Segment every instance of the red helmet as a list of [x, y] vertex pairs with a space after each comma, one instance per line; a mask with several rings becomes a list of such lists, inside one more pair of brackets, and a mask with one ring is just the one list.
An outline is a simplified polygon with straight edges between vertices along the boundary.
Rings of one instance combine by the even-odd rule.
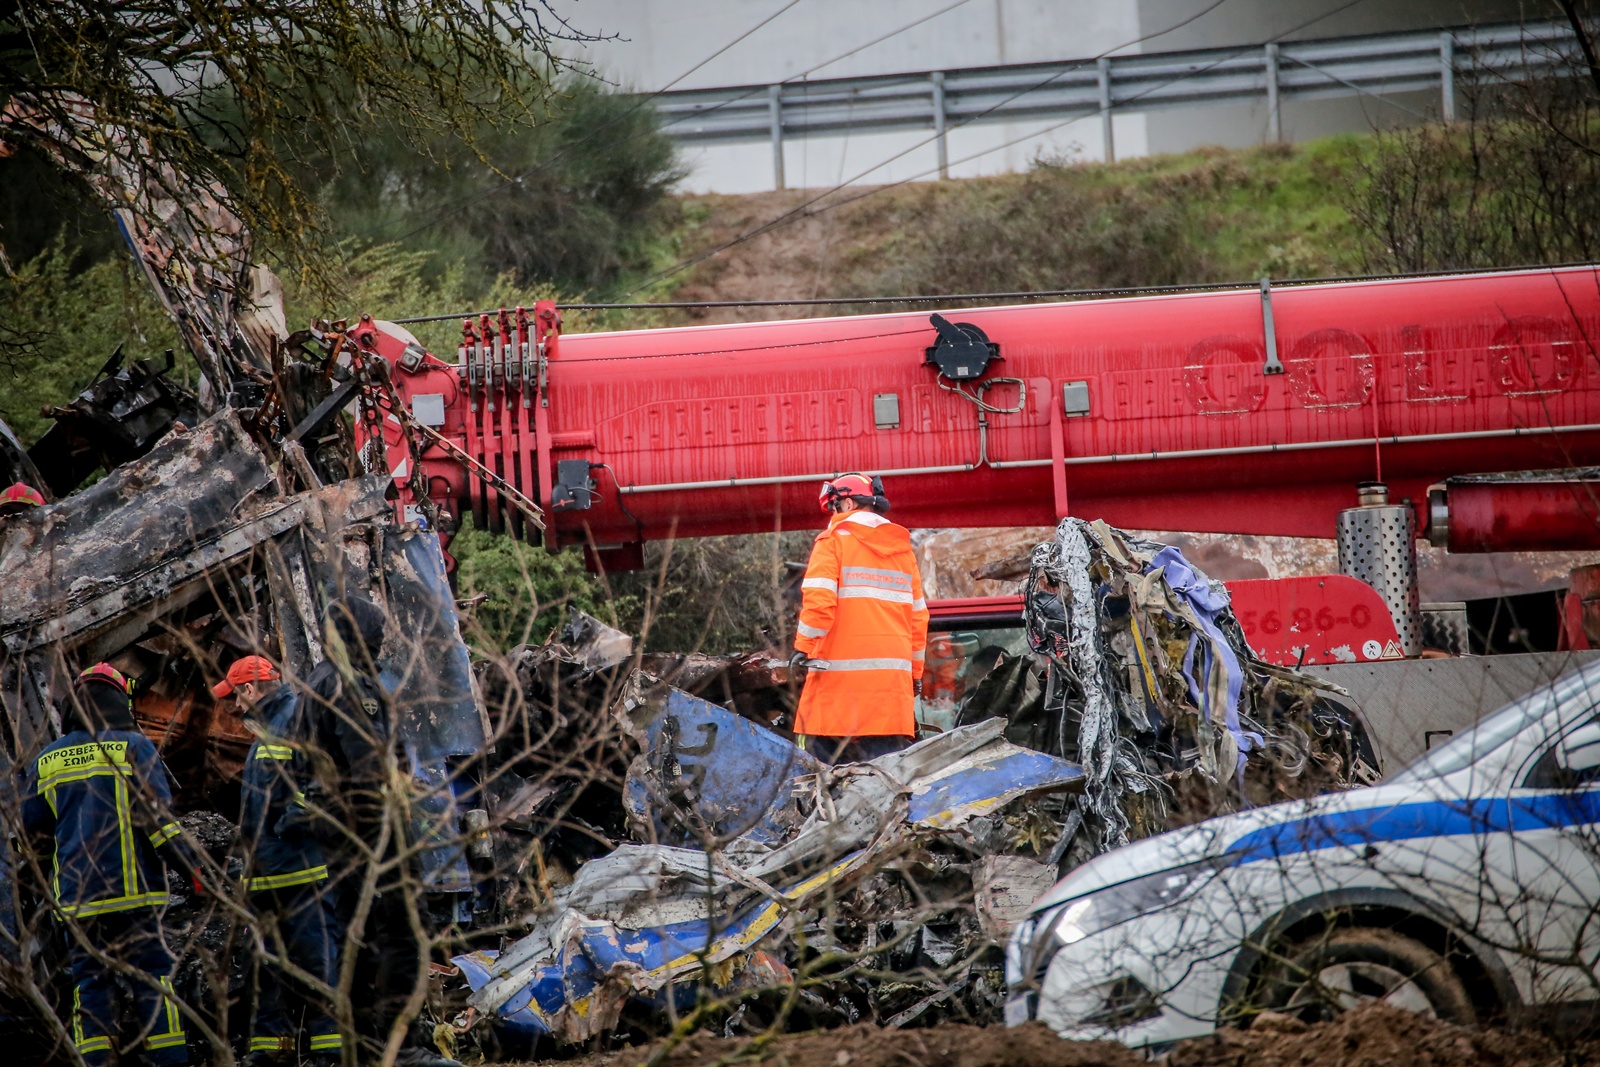
[[881, 513], [888, 510], [888, 501], [885, 495], [881, 479], [875, 476], [871, 477], [858, 473], [849, 473], [823, 483], [819, 495], [819, 506], [823, 512], [834, 512], [836, 502], [848, 499], [856, 499], [861, 506], [870, 508]]
[[125, 695], [131, 696], [133, 691], [133, 683], [121, 672], [106, 662], [100, 662], [82, 671], [72, 685], [77, 688], [93, 682], [108, 684], [116, 688]]
[[[79, 720], [79, 725], [93, 730], [105, 725], [116, 725], [107, 721], [107, 716], [115, 718], [133, 714], [134, 682], [107, 662], [99, 662], [81, 672], [74, 681], [72, 688], [77, 697], [79, 711], [88, 717]], [[108, 690], [116, 692], [114, 698]]]
[[30, 506], [45, 506], [46, 500], [38, 491], [28, 484], [19, 481], [0, 492], [0, 512], [20, 510]]

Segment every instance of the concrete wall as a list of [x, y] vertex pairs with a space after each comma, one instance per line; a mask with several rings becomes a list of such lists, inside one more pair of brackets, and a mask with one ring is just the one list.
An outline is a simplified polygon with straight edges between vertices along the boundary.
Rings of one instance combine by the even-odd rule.
[[[1262, 42], [1282, 34], [1298, 39], [1514, 20], [1521, 15], [1516, 0], [1314, 0], [1061, 0], [800, 0], [784, 10], [790, 0], [550, 0], [551, 7], [578, 31], [604, 39], [566, 45], [562, 51], [614, 83], [632, 90], [653, 91], [1004, 64]], [[931, 130], [788, 139], [785, 144], [785, 181], [789, 187], [825, 187], [847, 183], [877, 184], [936, 177], [936, 155]], [[949, 132], [950, 173], [959, 178], [1025, 169], [1036, 156], [1102, 159], [1099, 118], [1063, 123], [1055, 120], [970, 127]], [[1245, 145], [1265, 139], [1267, 119], [1265, 104], [1117, 115], [1114, 126], [1117, 157], [1186, 150], [1201, 144]], [[1284, 136], [1302, 140], [1342, 130], [1363, 130], [1438, 113], [1437, 94], [1416, 93], [1386, 101], [1372, 98], [1284, 104]], [[770, 143], [686, 147], [687, 190], [738, 193], [774, 188], [774, 165]], [[777, 12], [770, 22], [727, 47]]]
[[[1140, 14], [1133, 0], [969, 0], [940, 15], [957, 0], [803, 0], [685, 78], [684, 74], [780, 9], [789, 0], [552, 0], [551, 7], [582, 31], [614, 38], [564, 49], [613, 82], [637, 90], [773, 83], [806, 76], [821, 78], [1052, 60], [1065, 56], [1094, 55], [1138, 39]], [[827, 187], [849, 181], [876, 184], [936, 176], [936, 155], [930, 131], [879, 133], [786, 140], [785, 174], [789, 187]], [[1062, 126], [1056, 121], [989, 125], [951, 130], [948, 140], [951, 176], [964, 177], [1025, 169], [1036, 154], [1100, 159], [1101, 137], [1098, 117]], [[736, 193], [773, 189], [774, 167], [769, 143], [687, 147], [688, 190]], [[1114, 130], [1118, 155], [1144, 153], [1144, 119], [1132, 114], [1116, 119]]]

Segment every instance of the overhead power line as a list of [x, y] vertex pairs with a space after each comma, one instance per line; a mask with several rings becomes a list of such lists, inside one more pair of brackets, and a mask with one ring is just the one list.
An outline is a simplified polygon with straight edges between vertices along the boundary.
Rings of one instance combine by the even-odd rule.
[[[860, 306], [890, 304], [938, 304], [946, 307], [987, 301], [1110, 297], [1228, 291], [1256, 291], [1260, 280], [1243, 281], [1002, 292], [866, 297], [848, 297], [751, 300], [611, 303], [557, 302], [557, 309], [573, 311], [689, 310], [730, 308]], [[1494, 268], [1459, 268], [1388, 274], [1359, 274], [1270, 280], [1275, 288], [1341, 283], [1367, 282], [1537, 270], [1550, 271], [1586, 267], [1600, 269], [1596, 262], [1571, 262], [1558, 264], [1531, 264]], [[497, 315], [502, 308], [442, 313], [389, 320], [399, 324], [417, 324]]]
[[[933, 174], [940, 168], [935, 167], [810, 211], [814, 205], [896, 160], [931, 143], [940, 135], [935, 134], [900, 151], [844, 181], [815, 195], [778, 216], [715, 247], [699, 252], [653, 274], [618, 295], [625, 298], [676, 275], [720, 253], [797, 219], [814, 216]], [[1205, 66], [1199, 67], [1152, 86], [1122, 103], [1129, 103], [1203, 73], [1228, 60], [1262, 48], [1368, 0], [1349, 0], [1344, 4], [1259, 42], [1243, 46]], [[1100, 113], [1102, 109], [1096, 107], [1045, 128], [979, 151], [951, 162], [966, 162], [1045, 135], [1071, 123]], [[1061, 70], [1038, 83], [1024, 88], [952, 128], [958, 129], [977, 121], [993, 111], [1027, 94], [1047, 87], [1067, 72]], [[1159, 35], [1155, 33], [1115, 47], [1085, 60], [1086, 64]], [[1221, 6], [1225, 0], [1217, 0], [1186, 23]], [[1159, 32], [1171, 32], [1174, 26]]]
[[[549, 158], [524, 171], [505, 177], [499, 184], [434, 211], [427, 221], [393, 240], [402, 242], [459, 215], [479, 203], [547, 170], [576, 150], [595, 141], [600, 135], [622, 123], [657, 98], [795, 6], [800, 0], [791, 1], [657, 90], [637, 97], [632, 106], [619, 115], [593, 129], [578, 141], [562, 148]], [[802, 80], [816, 72], [973, 1], [955, 0], [946, 6], [785, 79], [781, 84]], [[767, 92], [767, 86], [761, 86], [744, 95], [722, 101], [702, 112], [701, 116], [738, 102], [757, 92]], [[647, 134], [633, 134], [617, 143], [627, 144]]]

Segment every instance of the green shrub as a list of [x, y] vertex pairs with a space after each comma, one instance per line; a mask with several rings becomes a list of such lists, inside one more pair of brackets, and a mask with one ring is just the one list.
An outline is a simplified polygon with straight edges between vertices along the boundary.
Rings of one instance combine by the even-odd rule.
[[511, 135], [483, 131], [475, 138], [481, 154], [458, 140], [439, 136], [420, 154], [403, 133], [404, 119], [378, 119], [351, 150], [329, 154], [322, 161], [322, 203], [336, 231], [376, 244], [394, 242], [428, 251], [432, 270], [454, 263], [480, 282], [508, 274], [521, 285], [553, 284], [573, 293], [608, 284], [624, 274], [647, 268], [672, 207], [666, 196], [682, 174], [674, 145], [660, 131], [656, 110], [634, 98], [609, 92], [591, 80], [573, 78], [559, 85], [542, 122]]
[[482, 654], [501, 654], [521, 643], [539, 643], [564, 624], [573, 607], [613, 624], [617, 617], [598, 580], [584, 570], [582, 551], [570, 549], [554, 554], [510, 537], [476, 529], [468, 515], [448, 548], [457, 561], [457, 589], [461, 599], [487, 598], [470, 610], [465, 627], [469, 640]]
[[80, 254], [59, 236], [33, 259], [18, 266], [9, 276], [0, 277], [0, 415], [27, 445], [33, 443], [52, 423], [41, 414], [41, 407], [68, 404], [90, 381], [120, 343], [128, 361], [151, 356], [160, 361], [166, 349], [175, 349], [179, 379], [194, 381], [194, 364], [179, 339], [175, 328], [142, 276], [132, 272], [131, 261], [121, 257], [102, 259], [81, 270], [75, 268]]

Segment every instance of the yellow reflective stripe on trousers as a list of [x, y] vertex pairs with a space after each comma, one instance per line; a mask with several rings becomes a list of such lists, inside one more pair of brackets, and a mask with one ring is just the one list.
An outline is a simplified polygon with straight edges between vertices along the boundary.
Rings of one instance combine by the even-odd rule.
[[310, 1036], [309, 1043], [309, 1052], [336, 1050], [341, 1049], [343, 1040], [341, 1033], [335, 1033], [315, 1034]]
[[83, 1016], [81, 1004], [81, 987], [75, 985], [72, 1012], [72, 1035], [75, 1048], [81, 1053], [101, 1051], [110, 1051], [111, 1041], [108, 1035], [85, 1038], [82, 1024]]
[[158, 848], [167, 842], [181, 834], [182, 830], [181, 823], [173, 822], [162, 827], [148, 836], [152, 845]]
[[293, 747], [286, 745], [275, 745], [259, 742], [254, 759], [291, 760], [294, 754]]
[[257, 1036], [251, 1038], [248, 1051], [256, 1052], [292, 1051], [292, 1037], [288, 1035], [283, 1036]]
[[328, 878], [328, 870], [325, 864], [298, 871], [275, 875], [253, 877], [247, 880], [246, 887], [250, 891], [273, 890], [314, 883]]
[[165, 1032], [153, 1034], [145, 1042], [145, 1048], [151, 1050], [173, 1047], [184, 1044], [186, 1039], [176, 1002], [174, 989], [170, 977], [163, 977], [157, 980], [163, 992], [163, 1003], [167, 1028]]

